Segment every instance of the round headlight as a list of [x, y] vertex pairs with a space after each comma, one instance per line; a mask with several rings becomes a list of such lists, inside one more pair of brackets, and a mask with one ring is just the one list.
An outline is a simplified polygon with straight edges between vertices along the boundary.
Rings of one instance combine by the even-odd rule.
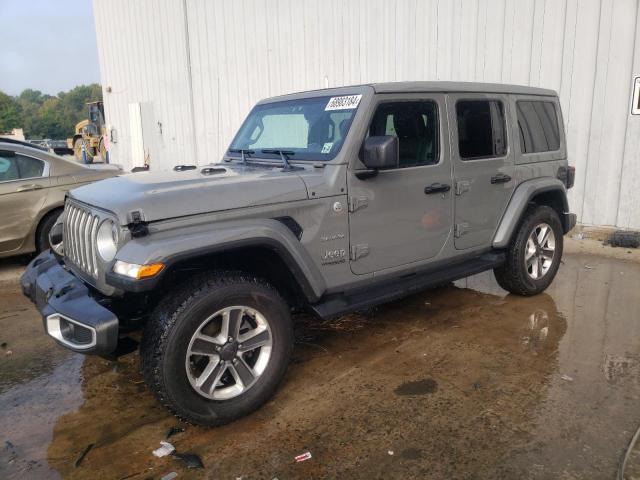
[[118, 227], [113, 221], [108, 220], [103, 221], [98, 230], [96, 238], [96, 248], [101, 258], [106, 262], [113, 260], [116, 254], [118, 241]]

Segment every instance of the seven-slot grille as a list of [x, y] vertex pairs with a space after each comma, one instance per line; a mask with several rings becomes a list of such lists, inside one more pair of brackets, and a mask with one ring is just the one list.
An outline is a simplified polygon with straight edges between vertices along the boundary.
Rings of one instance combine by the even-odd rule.
[[97, 278], [98, 272], [98, 263], [97, 252], [95, 248], [95, 240], [100, 220], [99, 216], [94, 214], [89, 210], [70, 203], [66, 203], [65, 208], [65, 217], [63, 230], [64, 250], [65, 256], [78, 267], [92, 276]]

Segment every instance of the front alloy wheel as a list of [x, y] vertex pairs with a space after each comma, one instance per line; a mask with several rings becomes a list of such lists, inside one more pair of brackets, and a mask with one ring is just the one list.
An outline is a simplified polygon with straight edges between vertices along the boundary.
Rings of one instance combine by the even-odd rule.
[[218, 271], [197, 276], [173, 289], [155, 309], [145, 327], [141, 345], [142, 371], [148, 384], [162, 404], [184, 420], [201, 425], [221, 425], [250, 413], [269, 399], [285, 374], [293, 346], [293, 332], [289, 307], [275, 289], [263, 280], [241, 272], [224, 272]]
[[272, 344], [271, 330], [265, 317], [258, 310], [245, 306], [230, 306], [216, 312], [202, 323], [191, 338], [186, 355], [186, 372], [192, 387], [202, 396], [215, 400], [226, 400], [236, 397], [250, 389], [264, 372], [271, 356]]

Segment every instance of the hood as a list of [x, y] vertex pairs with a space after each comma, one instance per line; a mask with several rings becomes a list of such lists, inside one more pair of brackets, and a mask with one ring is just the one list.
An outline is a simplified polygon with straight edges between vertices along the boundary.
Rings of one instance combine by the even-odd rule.
[[248, 166], [220, 164], [179, 172], [142, 172], [124, 175], [81, 187], [71, 191], [69, 196], [84, 203], [110, 211], [117, 215], [122, 226], [130, 222], [130, 211], [141, 211], [144, 221], [150, 222], [170, 218], [247, 207], [308, 199], [307, 190], [303, 181], [295, 172], [284, 172], [279, 168], [259, 168]]

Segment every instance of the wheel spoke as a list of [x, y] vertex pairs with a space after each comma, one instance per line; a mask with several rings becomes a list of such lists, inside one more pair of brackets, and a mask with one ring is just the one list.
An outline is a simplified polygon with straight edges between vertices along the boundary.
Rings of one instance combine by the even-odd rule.
[[229, 367], [236, 380], [236, 381], [240, 381], [243, 386], [247, 387], [251, 385], [255, 378], [255, 374], [251, 368], [247, 364], [241, 356], [237, 356], [235, 360], [238, 360]]
[[543, 263], [542, 258], [539, 254], [536, 258], [537, 268], [537, 278], [541, 277], [543, 274]]
[[240, 309], [234, 309], [223, 312], [222, 319], [221, 334], [223, 338], [229, 338], [227, 337], [236, 338], [238, 337], [241, 322], [244, 311]]
[[200, 333], [193, 343], [190, 350], [190, 354], [195, 355], [207, 355], [209, 356], [218, 354], [219, 344], [215, 338]]
[[551, 260], [553, 259], [554, 251], [554, 249], [548, 248], [543, 248], [542, 252], [542, 256], [546, 259]]
[[535, 255], [530, 259], [531, 275], [534, 279], [538, 277], [538, 259], [536, 255]]
[[202, 373], [196, 380], [196, 385], [199, 386], [201, 390], [207, 394], [211, 394], [227, 368], [225, 364], [216, 359], [212, 358]]
[[535, 255], [536, 251], [535, 247], [529, 247], [529, 245], [527, 245], [527, 247], [525, 255], [525, 260], [527, 260], [527, 262]]
[[541, 229], [538, 239], [539, 237], [539, 245], [544, 247], [546, 244], [550, 236], [551, 232], [551, 228], [545, 225], [545, 226], [541, 227]]
[[531, 234], [530, 238], [533, 243], [535, 247], [539, 246], [539, 240], [538, 233], [537, 235], [535, 228], [534, 230]]
[[270, 342], [270, 332], [266, 329], [261, 331], [257, 331], [257, 328], [253, 330], [243, 336], [241, 340], [241, 344], [239, 347], [239, 351], [244, 352], [256, 349], [257, 348], [266, 345]]

